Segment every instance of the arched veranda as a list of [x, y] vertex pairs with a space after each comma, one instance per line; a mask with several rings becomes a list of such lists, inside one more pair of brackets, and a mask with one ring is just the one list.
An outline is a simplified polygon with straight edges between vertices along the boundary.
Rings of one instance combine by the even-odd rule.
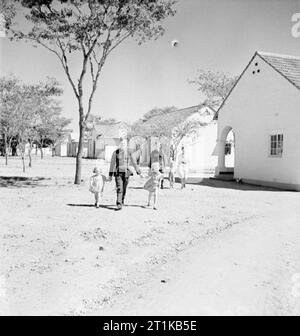
[[218, 142], [218, 165], [216, 168], [216, 175], [229, 174], [234, 174], [235, 158], [235, 144], [236, 138], [235, 133], [232, 127], [231, 126], [228, 126], [224, 127], [221, 133], [217, 142]]

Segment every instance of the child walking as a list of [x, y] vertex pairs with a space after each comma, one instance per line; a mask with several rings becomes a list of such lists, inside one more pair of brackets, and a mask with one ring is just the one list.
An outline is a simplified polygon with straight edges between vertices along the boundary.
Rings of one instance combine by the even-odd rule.
[[148, 190], [149, 194], [148, 197], [148, 202], [147, 206], [150, 207], [150, 203], [153, 195], [154, 199], [153, 209], [157, 211], [158, 194], [160, 183], [163, 177], [163, 175], [159, 170], [159, 162], [156, 162], [152, 164], [150, 172], [150, 177], [146, 182], [143, 189]]
[[90, 186], [89, 191], [94, 194], [95, 200], [95, 207], [98, 208], [99, 208], [99, 204], [101, 200], [103, 193], [105, 183], [107, 179], [106, 178], [102, 173], [101, 169], [100, 169], [97, 167], [96, 166], [93, 170], [94, 175], [91, 176], [90, 181]]
[[174, 188], [175, 178], [176, 165], [174, 160], [173, 159], [172, 157], [170, 160], [170, 167], [169, 176], [170, 188]]

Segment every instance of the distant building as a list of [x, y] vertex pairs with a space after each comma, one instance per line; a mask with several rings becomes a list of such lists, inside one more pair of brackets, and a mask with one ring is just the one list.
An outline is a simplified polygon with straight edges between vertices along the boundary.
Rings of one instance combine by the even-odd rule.
[[62, 140], [58, 142], [54, 148], [54, 155], [57, 156], [65, 157], [68, 156], [68, 145], [69, 135], [66, 135]]
[[[76, 157], [78, 149], [79, 139], [79, 133], [73, 132], [71, 133], [70, 133], [68, 137], [67, 148], [67, 156], [70, 157]], [[88, 140], [86, 136], [85, 137], [83, 147], [83, 157], [87, 157], [88, 155]]]
[[107, 161], [110, 161], [113, 152], [118, 148], [119, 142], [120, 137], [126, 137], [130, 128], [127, 124], [123, 122], [109, 123], [103, 123], [99, 122], [94, 125], [91, 131], [91, 136], [88, 142], [88, 157], [91, 158], [103, 159]]
[[[218, 163], [215, 175], [220, 177], [231, 173], [234, 178], [243, 180], [249, 183], [270, 186], [274, 186], [286, 189], [300, 190], [300, 157], [299, 153], [300, 143], [299, 125], [300, 121], [300, 57], [289, 56], [260, 52], [256, 52], [240, 76], [237, 82], [223, 103], [218, 112]], [[229, 132], [234, 134], [234, 142], [235, 157], [232, 165], [227, 165], [225, 156], [227, 136]]]

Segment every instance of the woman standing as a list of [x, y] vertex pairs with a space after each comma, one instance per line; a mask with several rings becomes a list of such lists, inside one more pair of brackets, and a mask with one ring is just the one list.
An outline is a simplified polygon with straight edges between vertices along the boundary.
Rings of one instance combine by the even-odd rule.
[[181, 180], [181, 189], [185, 188], [186, 181], [188, 172], [188, 162], [184, 147], [182, 145], [181, 152], [178, 157], [177, 161], [178, 173]]

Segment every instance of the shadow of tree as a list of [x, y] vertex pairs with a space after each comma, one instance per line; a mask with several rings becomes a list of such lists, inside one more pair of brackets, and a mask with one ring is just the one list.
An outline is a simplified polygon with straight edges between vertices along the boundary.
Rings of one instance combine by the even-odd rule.
[[31, 177], [11, 176], [0, 176], [0, 187], [12, 187], [17, 188], [30, 187], [34, 187], [42, 186], [44, 185], [39, 182], [46, 180], [50, 180], [50, 178], [38, 177]]

